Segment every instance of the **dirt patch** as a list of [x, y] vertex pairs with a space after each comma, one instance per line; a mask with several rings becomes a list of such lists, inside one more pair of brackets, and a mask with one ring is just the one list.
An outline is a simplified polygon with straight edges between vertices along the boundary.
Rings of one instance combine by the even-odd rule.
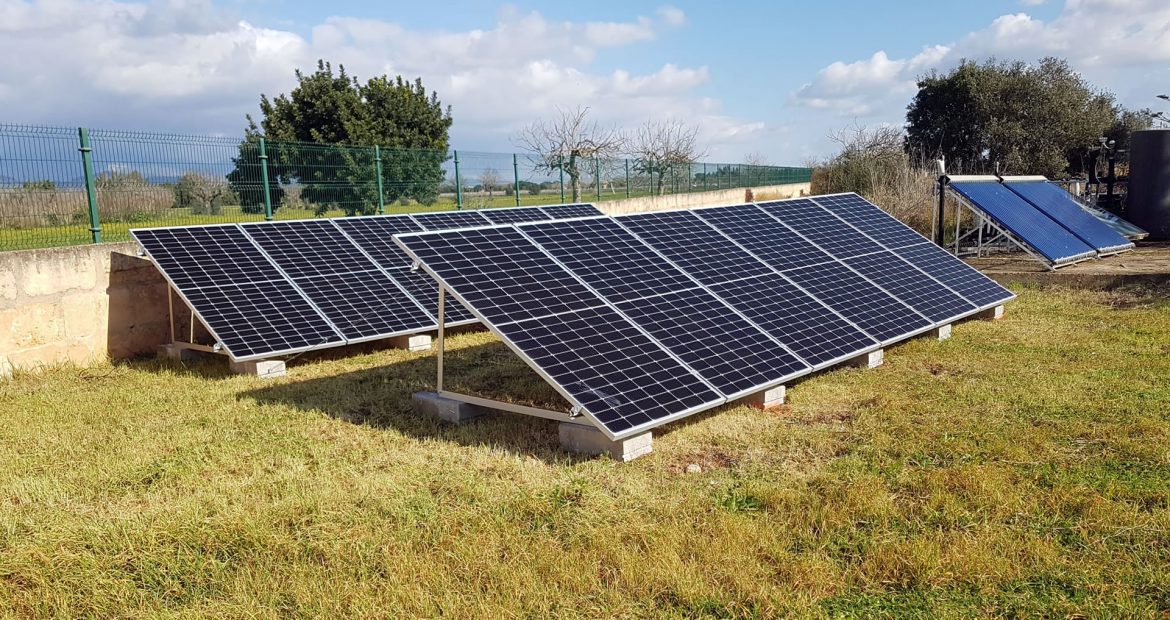
[[738, 462], [738, 458], [726, 452], [716, 448], [711, 448], [677, 456], [667, 465], [667, 470], [674, 474], [686, 474], [687, 467], [692, 464], [697, 464], [704, 471], [723, 469], [735, 466]]

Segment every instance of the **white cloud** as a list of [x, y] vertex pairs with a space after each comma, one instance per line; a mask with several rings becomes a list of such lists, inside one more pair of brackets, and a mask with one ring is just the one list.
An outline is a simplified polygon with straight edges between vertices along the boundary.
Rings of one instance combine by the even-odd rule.
[[791, 98], [799, 105], [814, 109], [829, 110], [843, 117], [899, 118], [914, 91], [916, 78], [933, 68], [945, 70], [955, 66], [961, 59], [1010, 58], [1034, 60], [1047, 55], [1063, 56], [1090, 79], [1106, 85], [1117, 83], [1117, 76], [1126, 69], [1164, 67], [1170, 60], [1170, 4], [1162, 0], [1068, 0], [1059, 15], [1048, 22], [1023, 13], [1001, 15], [983, 29], [969, 34], [954, 43], [929, 47], [913, 57], [896, 59], [881, 51], [864, 60], [832, 63], [820, 71], [814, 80], [798, 89]]
[[307, 36], [242, 21], [205, 0], [180, 0], [147, 4], [114, 0], [0, 0], [0, 58], [36, 60], [0, 64], [0, 99], [5, 105], [5, 121], [231, 133], [242, 130], [244, 113], [256, 111], [260, 93], [276, 95], [294, 86], [293, 69], [311, 71], [320, 57], [345, 66], [349, 73], [364, 78], [382, 74], [420, 76], [454, 111], [453, 141], [476, 148], [504, 148], [517, 128], [560, 107], [591, 105], [602, 122], [629, 125], [665, 115], [710, 125], [709, 136], [733, 142], [761, 129], [761, 123], [723, 116], [719, 104], [696, 93], [710, 78], [709, 68], [665, 64], [648, 72], [596, 69], [592, 62], [598, 52], [652, 41], [663, 32], [686, 25], [686, 13], [672, 6], [659, 7], [653, 15], [624, 21], [560, 21], [505, 6], [489, 28], [460, 31], [417, 31], [389, 21], [336, 16], [314, 25]]

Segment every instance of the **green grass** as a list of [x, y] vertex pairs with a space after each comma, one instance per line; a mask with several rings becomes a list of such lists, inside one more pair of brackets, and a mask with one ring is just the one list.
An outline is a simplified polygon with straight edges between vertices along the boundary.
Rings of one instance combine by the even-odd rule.
[[[948, 342], [916, 340], [891, 350], [879, 370], [832, 370], [790, 387], [790, 405], [774, 413], [732, 407], [675, 425], [657, 435], [653, 454], [628, 464], [569, 456], [558, 449], [555, 423], [500, 415], [460, 427], [446, 426], [412, 413], [409, 394], [432, 383], [432, 355], [379, 349], [300, 361], [285, 379], [270, 382], [228, 374], [219, 359], [184, 365], [154, 361], [19, 374], [0, 386], [0, 610], [14, 617], [338, 617], [912, 617], [1166, 617], [1170, 608], [1170, 307], [1164, 292], [1117, 294], [1028, 289], [1000, 322], [964, 322]], [[473, 332], [451, 338], [447, 372], [457, 388], [548, 406], [554, 394], [490, 336]], [[702, 474], [683, 473], [690, 462], [702, 465]]]

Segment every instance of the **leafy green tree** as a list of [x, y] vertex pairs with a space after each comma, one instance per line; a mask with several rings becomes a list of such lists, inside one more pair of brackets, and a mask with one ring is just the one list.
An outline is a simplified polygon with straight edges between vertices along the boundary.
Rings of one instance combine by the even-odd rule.
[[1074, 71], [1065, 60], [1048, 57], [1035, 64], [990, 60], [983, 63], [966, 61], [946, 75], [934, 72], [918, 80], [919, 91], [908, 108], [906, 146], [913, 154], [924, 157], [946, 156], [949, 170], [968, 172], [993, 172], [997, 163], [1004, 174], [1042, 174], [1056, 177], [1078, 169], [1085, 153], [1127, 114], [1110, 93], [1095, 88]]
[[[329, 63], [319, 60], [316, 71], [308, 75], [296, 71], [297, 85], [291, 92], [271, 99], [262, 94], [260, 106], [262, 117], [259, 123], [249, 116], [245, 142], [229, 180], [245, 206], [252, 203], [251, 195], [243, 191], [258, 184], [246, 167], [256, 157], [248, 146], [262, 135], [266, 138], [271, 184], [301, 184], [301, 198], [316, 205], [319, 214], [336, 207], [350, 213], [373, 213], [378, 203], [376, 164], [373, 145], [380, 145], [383, 192], [386, 203], [404, 198], [432, 205], [438, 198], [438, 187], [445, 175], [441, 164], [448, 158], [448, 133], [452, 120], [449, 107], [444, 108], [435, 93], [428, 93], [420, 80], [409, 82], [402, 78], [375, 77], [362, 84], [340, 66], [336, 75]], [[273, 195], [274, 208], [280, 204], [283, 195]], [[322, 147], [345, 144], [363, 148]]]

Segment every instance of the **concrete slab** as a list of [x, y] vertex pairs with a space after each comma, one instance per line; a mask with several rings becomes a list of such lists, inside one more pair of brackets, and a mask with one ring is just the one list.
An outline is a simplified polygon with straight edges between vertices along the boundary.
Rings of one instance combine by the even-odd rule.
[[949, 339], [952, 335], [952, 324], [946, 324], [938, 327], [929, 332], [930, 336], [940, 341]]
[[452, 424], [463, 424], [491, 413], [489, 409], [441, 396], [434, 392], [417, 392], [412, 395], [412, 402], [416, 411], [421, 414], [431, 416]]
[[977, 314], [977, 318], [987, 320], [998, 320], [1003, 318], [1005, 313], [1005, 305], [1000, 305]]
[[255, 360], [257, 361], [237, 362], [229, 362], [229, 367], [232, 372], [239, 374], [253, 375], [258, 377], [268, 379], [286, 376], [287, 372], [286, 366], [284, 361], [274, 360]]
[[423, 351], [430, 350], [432, 346], [432, 337], [428, 335], [408, 335], [406, 336], [401, 336], [389, 339], [390, 346], [400, 349], [411, 351]]
[[884, 349], [877, 349], [877, 350], [858, 356], [846, 362], [845, 365], [861, 368], [875, 368], [881, 366], [884, 362]]
[[765, 410], [785, 404], [786, 392], [786, 387], [782, 385], [758, 393], [747, 396], [739, 401], [743, 405], [753, 408]]
[[561, 422], [558, 429], [561, 446], [567, 451], [593, 455], [607, 455], [616, 460], [624, 462], [649, 454], [652, 450], [652, 432], [647, 432], [623, 440], [613, 441], [594, 426], [565, 422]]

